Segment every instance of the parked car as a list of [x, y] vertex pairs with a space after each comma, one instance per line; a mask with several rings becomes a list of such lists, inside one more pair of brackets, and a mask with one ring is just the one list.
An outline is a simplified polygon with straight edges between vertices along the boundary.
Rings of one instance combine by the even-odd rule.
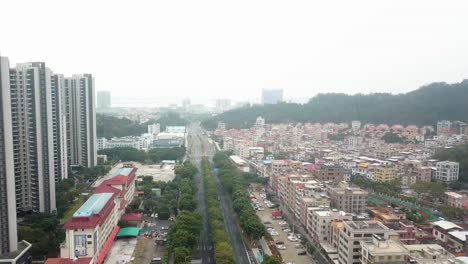
[[264, 224], [266, 225], [268, 225], [273, 224], [269, 221], [265, 221]]
[[275, 243], [279, 245], [280, 244], [284, 244], [284, 242], [282, 241], [276, 241]]
[[307, 252], [303, 250], [304, 251], [300, 251], [296, 254], [299, 255], [306, 255], [307, 253]]
[[277, 245], [276, 247], [281, 250], [285, 250], [286, 248], [286, 246], [284, 245]]

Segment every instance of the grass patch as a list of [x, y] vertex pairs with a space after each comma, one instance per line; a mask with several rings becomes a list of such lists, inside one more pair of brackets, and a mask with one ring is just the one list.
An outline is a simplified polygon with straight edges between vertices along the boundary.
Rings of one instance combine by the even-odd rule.
[[73, 214], [79, 209], [84, 202], [84, 198], [81, 194], [78, 198], [72, 205], [64, 214], [64, 216], [60, 220], [60, 224], [65, 224], [68, 220], [72, 218]]

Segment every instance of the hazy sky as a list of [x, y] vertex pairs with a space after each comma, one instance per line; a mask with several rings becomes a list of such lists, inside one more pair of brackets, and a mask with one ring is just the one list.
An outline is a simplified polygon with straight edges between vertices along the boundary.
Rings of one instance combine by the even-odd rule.
[[174, 0], [160, 1], [83, 1], [13, 1], [1, 0], [0, 5], [0, 52], [13, 63], [29, 61], [45, 61], [52, 70], [66, 74], [88, 72], [95, 74], [97, 90], [110, 90], [114, 96], [147, 97], [175, 97], [210, 98], [227, 97], [235, 99], [259, 98], [261, 88], [284, 88], [285, 97], [309, 97], [320, 92], [365, 93], [383, 91], [395, 93], [413, 90], [422, 85], [435, 81], [458, 82], [468, 77], [468, 1], [397, 0], [341, 1], [257, 1], [253, 0], [243, 1], [178, 1]]

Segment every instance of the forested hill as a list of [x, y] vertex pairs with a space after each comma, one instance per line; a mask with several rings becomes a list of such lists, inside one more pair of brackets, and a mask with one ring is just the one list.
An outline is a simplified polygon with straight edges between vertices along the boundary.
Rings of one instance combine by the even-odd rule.
[[349, 95], [332, 93], [326, 94], [319, 94], [311, 99], [307, 104], [284, 103], [268, 105], [254, 105], [228, 111], [204, 121], [203, 126], [210, 129], [215, 128], [219, 120], [225, 122], [228, 128], [244, 128], [251, 127], [258, 116], [263, 116], [267, 123], [294, 122], [348, 122], [352, 120], [359, 120], [364, 123], [373, 123], [429, 125], [433, 125], [439, 120], [443, 119], [468, 121], [468, 79], [460, 83], [451, 84], [443, 83], [433, 83], [408, 93], [395, 95], [382, 93]]
[[148, 124], [159, 123], [162, 131], [168, 126], [181, 126], [186, 125], [188, 121], [184, 119], [178, 114], [174, 112], [169, 112], [164, 114], [157, 120], [151, 120], [145, 123], [141, 124], [135, 121], [132, 121], [126, 118], [120, 118], [102, 114], [96, 114], [96, 124], [97, 136], [98, 138], [103, 137], [110, 139], [113, 137], [136, 136], [146, 132]]

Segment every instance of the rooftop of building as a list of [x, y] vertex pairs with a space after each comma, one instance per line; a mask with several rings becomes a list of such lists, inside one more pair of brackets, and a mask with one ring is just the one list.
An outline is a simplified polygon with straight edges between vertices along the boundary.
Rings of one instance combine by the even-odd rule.
[[463, 230], [465, 231], [452, 231], [448, 233], [457, 239], [462, 242], [465, 242], [466, 240], [467, 235], [468, 237], [468, 230]]
[[378, 221], [344, 221], [344, 224], [348, 226], [352, 230], [372, 230], [376, 229], [387, 230], [391, 230], [382, 223]]
[[99, 194], [94, 194], [76, 211], [73, 215], [74, 218], [79, 217], [89, 217], [93, 215], [93, 214], [97, 214], [102, 210], [109, 200], [113, 197], [114, 193], [97, 193]]
[[445, 194], [454, 198], [461, 198], [465, 196], [463, 195], [455, 192], [447, 191], [449, 192], [445, 192]]
[[325, 207], [318, 210], [314, 210], [314, 212], [312, 213], [316, 214], [321, 217], [339, 216], [348, 216], [352, 217], [352, 214], [344, 212], [345, 211], [339, 211], [336, 209], [330, 209], [329, 207]]
[[433, 225], [441, 228], [445, 230], [456, 229], [463, 229], [462, 227], [452, 222], [444, 220], [438, 220], [440, 221], [432, 222]]
[[20, 241], [19, 241], [17, 246], [17, 250], [10, 252], [2, 254], [0, 254], [0, 260], [6, 260], [15, 259], [23, 254], [32, 247], [32, 244], [24, 240]]
[[117, 175], [129, 176], [132, 172], [135, 169], [133, 168], [121, 168], [117, 170], [113, 173], [112, 172], [112, 177], [119, 176]]
[[361, 241], [361, 246], [366, 247], [370, 254], [375, 255], [390, 254], [394, 255], [409, 254], [409, 252], [398, 240], [386, 239], [382, 238], [378, 236], [374, 235], [372, 240], [365, 241]]

